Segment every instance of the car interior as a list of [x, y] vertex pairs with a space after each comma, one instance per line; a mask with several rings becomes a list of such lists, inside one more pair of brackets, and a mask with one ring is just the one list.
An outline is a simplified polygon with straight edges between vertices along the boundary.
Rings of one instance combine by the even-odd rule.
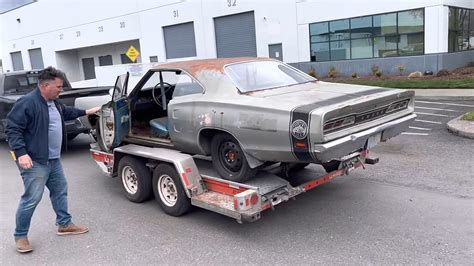
[[168, 105], [173, 98], [196, 93], [203, 93], [203, 88], [186, 74], [179, 71], [155, 71], [144, 84], [140, 90], [132, 97], [130, 108], [131, 120], [131, 134], [143, 138], [143, 137], [156, 139], [169, 140]]

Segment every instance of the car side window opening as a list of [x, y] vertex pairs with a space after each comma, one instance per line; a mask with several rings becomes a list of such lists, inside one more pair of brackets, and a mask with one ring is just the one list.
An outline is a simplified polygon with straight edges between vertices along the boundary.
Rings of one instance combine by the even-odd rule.
[[203, 89], [200, 85], [187, 74], [180, 70], [163, 70], [159, 71], [155, 71], [151, 74], [132, 101], [131, 109], [132, 121], [132, 134], [143, 136], [162, 138], [169, 138], [168, 128], [169, 124], [167, 111], [169, 102], [175, 97], [179, 97], [191, 94], [202, 93]]
[[285, 86], [290, 86], [317, 80], [310, 76], [289, 66], [276, 61], [253, 61], [251, 62], [247, 62], [228, 65], [225, 69], [227, 74], [239, 90], [239, 91], [243, 93], [280, 87]]

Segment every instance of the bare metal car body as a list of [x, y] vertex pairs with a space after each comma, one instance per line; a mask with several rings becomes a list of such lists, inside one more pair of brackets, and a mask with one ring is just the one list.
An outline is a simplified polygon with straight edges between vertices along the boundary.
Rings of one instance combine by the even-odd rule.
[[[192, 154], [212, 155], [215, 162], [218, 156], [224, 156], [224, 163], [229, 161], [229, 154], [221, 151], [213, 152], [213, 138], [218, 134], [227, 134], [239, 147], [245, 164], [254, 169], [268, 162], [324, 164], [333, 161], [339, 162], [352, 153], [364, 150], [403, 132], [414, 118], [414, 92], [397, 89], [386, 89], [374, 87], [331, 83], [319, 81], [292, 67], [275, 60], [263, 58], [230, 58], [189, 61], [163, 64], [151, 69], [126, 97], [126, 83], [114, 93], [114, 103], [102, 107], [100, 132], [103, 149], [110, 150], [124, 143], [135, 143], [149, 146], [166, 147]], [[285, 86], [272, 86], [270, 79], [267, 87], [261, 86], [256, 89], [242, 88], [258, 79], [260, 74], [273, 75], [274, 69], [296, 80]], [[168, 135], [159, 137], [153, 135], [149, 120], [167, 117]], [[164, 74], [179, 74], [178, 82], [174, 83], [165, 81]], [[186, 86], [180, 84], [181, 75], [186, 75]], [[153, 86], [152, 77], [157, 77], [158, 84]], [[272, 69], [265, 72], [265, 66]], [[232, 160], [237, 154], [230, 154]], [[189, 90], [189, 83], [194, 89]]]

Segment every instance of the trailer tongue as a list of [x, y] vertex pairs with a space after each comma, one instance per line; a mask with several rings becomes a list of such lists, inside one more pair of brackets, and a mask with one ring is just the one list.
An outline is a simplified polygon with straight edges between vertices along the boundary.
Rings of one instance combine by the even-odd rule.
[[219, 178], [209, 159], [202, 157], [195, 157], [172, 150], [161, 148], [146, 147], [133, 144], [129, 144], [117, 148], [111, 153], [100, 151], [99, 147], [93, 146], [90, 151], [93, 158], [105, 174], [112, 177], [117, 176], [121, 178], [125, 193], [131, 201], [140, 202], [148, 199], [153, 191], [156, 199], [165, 212], [174, 216], [179, 216], [187, 212], [192, 205], [234, 218], [240, 223], [244, 222], [250, 222], [260, 219], [262, 211], [269, 209], [300, 194], [327, 182], [335, 177], [349, 174], [351, 170], [364, 166], [363, 162], [375, 163], [379, 160], [375, 158], [368, 158], [368, 151], [357, 152], [346, 157], [338, 170], [328, 173], [321, 171], [303, 170], [297, 173], [289, 172], [283, 179], [280, 166], [268, 167], [259, 171], [255, 177], [244, 183], [233, 182]]

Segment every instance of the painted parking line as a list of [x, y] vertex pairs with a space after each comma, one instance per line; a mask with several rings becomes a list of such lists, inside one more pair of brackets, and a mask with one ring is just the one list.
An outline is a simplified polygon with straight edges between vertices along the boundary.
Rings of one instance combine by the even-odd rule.
[[412, 135], [423, 136], [427, 136], [430, 134], [426, 133], [421, 133], [407, 132], [403, 132], [400, 134], [405, 135]]
[[455, 106], [468, 107], [474, 107], [474, 105], [463, 104], [451, 103], [434, 102], [428, 101], [415, 101], [415, 103], [426, 103], [430, 104], [447, 105]]
[[426, 123], [437, 124], [442, 124], [442, 122], [435, 121], [423, 120], [419, 119], [415, 119], [415, 121], [420, 122]]
[[460, 113], [465, 111], [456, 110], [448, 109], [437, 108], [423, 107], [419, 106], [415, 106], [415, 109], [420, 109], [435, 110], [450, 112], [456, 112]]
[[421, 130], [425, 131], [429, 131], [433, 129], [429, 128], [426, 128], [418, 127], [409, 126], [410, 129]]
[[436, 116], [441, 117], [455, 117], [453, 116], [452, 116], [440, 114], [427, 113], [421, 112], [415, 112], [415, 114], [420, 115]]

